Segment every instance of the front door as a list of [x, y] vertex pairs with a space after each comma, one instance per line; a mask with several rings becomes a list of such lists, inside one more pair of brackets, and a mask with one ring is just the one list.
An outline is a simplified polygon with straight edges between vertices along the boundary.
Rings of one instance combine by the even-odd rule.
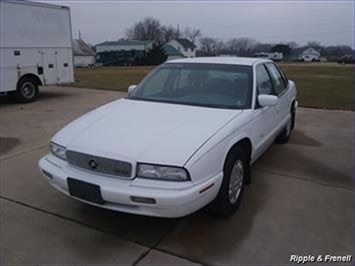
[[264, 65], [260, 64], [261, 65], [256, 66], [256, 84], [257, 88], [256, 101], [256, 105], [254, 111], [256, 115], [255, 124], [255, 129], [253, 132], [253, 137], [255, 144], [255, 156], [253, 156], [255, 159], [261, 155], [273, 142], [276, 128], [278, 121], [278, 106], [272, 106], [262, 107], [258, 105], [257, 99], [258, 95], [266, 94], [267, 95], [273, 95], [274, 93], [273, 84], [269, 75]]

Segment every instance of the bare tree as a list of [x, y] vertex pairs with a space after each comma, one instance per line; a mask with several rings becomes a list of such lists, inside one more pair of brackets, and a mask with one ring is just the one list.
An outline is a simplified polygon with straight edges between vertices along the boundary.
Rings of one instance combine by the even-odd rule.
[[163, 39], [160, 21], [159, 20], [152, 17], [147, 17], [137, 23], [134, 24], [131, 28], [127, 29], [126, 33], [126, 37], [129, 39], [140, 40], [152, 40], [158, 43], [162, 43]]
[[[170, 25], [162, 25], [158, 19], [151, 17], [147, 17], [142, 20], [136, 23], [131, 27], [126, 30], [125, 36], [127, 39], [144, 40], [152, 40], [158, 43], [162, 43], [167, 42], [175, 38], [179, 38], [180, 33], [178, 29]], [[195, 42], [197, 38], [201, 37], [201, 33], [200, 29], [186, 27], [181, 36], [188, 39], [193, 42]]]
[[314, 41], [308, 41], [306, 46], [309, 47], [311, 47], [315, 49], [319, 50], [321, 49], [321, 45], [320, 42]]
[[196, 39], [201, 37], [202, 35], [201, 30], [199, 29], [194, 28], [186, 27], [183, 33], [183, 37], [190, 40], [190, 41], [194, 43], [196, 40]]
[[162, 26], [161, 29], [163, 42], [167, 42], [171, 40], [179, 37], [179, 33], [177, 29], [170, 25], [168, 26]]
[[256, 53], [267, 52], [265, 53], [271, 52], [272, 45], [267, 43], [256, 43], [254, 46], [253, 50], [253, 54]]
[[285, 44], [288, 45], [291, 49], [292, 50], [293, 50], [297, 48], [298, 48], [298, 44], [294, 41], [290, 41]]
[[254, 39], [241, 37], [242, 38], [235, 38], [228, 41], [226, 45], [226, 48], [228, 52], [234, 55], [243, 56], [252, 56], [253, 54], [254, 48], [256, 44], [256, 42]]
[[200, 46], [199, 53], [204, 56], [214, 56], [218, 55], [224, 50], [224, 46], [225, 46], [223, 42], [215, 38], [208, 37], [204, 37], [199, 40]]

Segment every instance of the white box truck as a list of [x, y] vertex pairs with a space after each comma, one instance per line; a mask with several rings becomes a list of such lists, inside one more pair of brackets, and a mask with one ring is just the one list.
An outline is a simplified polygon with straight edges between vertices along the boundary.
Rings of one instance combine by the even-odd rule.
[[0, 42], [0, 92], [14, 95], [19, 102], [29, 102], [34, 101], [38, 93], [39, 86], [53, 85], [74, 82], [72, 46], [72, 39], [70, 9], [68, 7], [34, 2], [11, 0], [0, 0], [1, 35]]

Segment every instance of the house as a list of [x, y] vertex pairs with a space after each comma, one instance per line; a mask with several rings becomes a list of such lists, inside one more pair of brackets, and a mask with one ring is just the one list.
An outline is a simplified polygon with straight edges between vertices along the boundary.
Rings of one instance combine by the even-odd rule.
[[81, 39], [73, 39], [72, 41], [72, 45], [74, 62], [74, 66], [77, 67], [94, 67], [95, 65], [95, 52]]
[[176, 38], [178, 39], [174, 39], [168, 42], [169, 45], [173, 47], [179, 52], [184, 56], [182, 57], [188, 57], [188, 58], [192, 57], [196, 57], [196, 50], [197, 46], [193, 43], [187, 39]]
[[185, 56], [177, 49], [168, 43], [167, 43], [163, 45], [163, 48], [165, 52], [167, 55], [167, 61], [175, 59], [184, 58]]
[[144, 51], [145, 53], [149, 51], [152, 47], [154, 42], [150, 41], [132, 40], [119, 40], [117, 41], [109, 41], [101, 43], [97, 45], [96, 46], [96, 52], [98, 53], [114, 51]]
[[321, 60], [321, 56], [319, 51], [311, 47], [309, 47], [301, 53], [298, 57], [299, 61], [312, 62], [316, 61], [320, 61]]

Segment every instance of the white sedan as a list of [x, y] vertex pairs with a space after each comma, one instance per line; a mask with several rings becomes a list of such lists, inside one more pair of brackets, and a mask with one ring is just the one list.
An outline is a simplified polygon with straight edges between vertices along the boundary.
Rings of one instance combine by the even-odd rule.
[[228, 216], [234, 213], [240, 205], [244, 187], [251, 183], [251, 164], [276, 140], [283, 143], [287, 142], [294, 126], [297, 103], [296, 98], [296, 86], [272, 61], [258, 58], [208, 57], [175, 60], [164, 63], [151, 72], [138, 86], [130, 86], [128, 96], [105, 105], [77, 119], [58, 132], [51, 141], [49, 154], [42, 158], [39, 163], [40, 169], [51, 185], [60, 191], [78, 200], [104, 208], [142, 215], [168, 217], [181, 217], [194, 212], [207, 205], [213, 213], [224, 216]]

